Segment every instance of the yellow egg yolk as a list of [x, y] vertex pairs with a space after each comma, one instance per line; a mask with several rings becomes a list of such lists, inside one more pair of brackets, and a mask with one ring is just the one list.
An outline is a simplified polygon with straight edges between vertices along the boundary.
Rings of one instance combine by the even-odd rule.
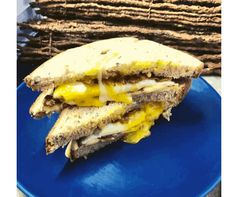
[[142, 139], [150, 135], [150, 129], [153, 124], [154, 124], [154, 120], [158, 119], [161, 113], [163, 112], [164, 108], [162, 103], [152, 104], [154, 103], [145, 104], [142, 110], [134, 112], [131, 114], [127, 123], [125, 124], [127, 128], [126, 133], [127, 133], [124, 138], [123, 141], [129, 143], [137, 143]]
[[[75, 104], [78, 106], [102, 106], [106, 104], [106, 102], [105, 101], [101, 101], [99, 97], [100, 95], [100, 86], [97, 84], [89, 85], [82, 83], [72, 83], [68, 84], [65, 84], [60, 86], [56, 88], [53, 94], [53, 98], [63, 99], [65, 103], [71, 104]], [[121, 93], [116, 92], [111, 84], [107, 83], [103, 83], [103, 85], [107, 93], [105, 100], [108, 101], [114, 101], [118, 102], [129, 103], [128, 104], [132, 102], [132, 97], [126, 93], [125, 92]]]

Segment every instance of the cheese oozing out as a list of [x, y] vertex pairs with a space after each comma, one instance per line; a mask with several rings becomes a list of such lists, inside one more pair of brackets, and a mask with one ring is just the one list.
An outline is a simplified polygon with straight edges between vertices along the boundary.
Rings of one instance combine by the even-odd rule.
[[99, 142], [102, 137], [123, 133], [124, 134], [123, 141], [127, 143], [131, 143], [133, 144], [137, 143], [142, 139], [150, 135], [150, 129], [153, 124], [154, 124], [154, 120], [158, 119], [160, 115], [163, 112], [164, 108], [164, 104], [162, 103], [150, 103], [143, 105], [143, 106], [140, 110], [131, 112], [132, 113], [128, 114], [128, 119], [122, 122], [108, 123], [105, 127], [101, 129], [99, 133], [88, 136], [80, 142], [84, 145], [89, 145], [94, 144]]
[[121, 102], [129, 104], [132, 103], [132, 98], [129, 93], [137, 91], [143, 89], [150, 90], [163, 88], [167, 86], [176, 85], [173, 81], [166, 81], [158, 82], [152, 79], [146, 79], [135, 83], [128, 83], [124, 84], [109, 82], [100, 82], [97, 84], [86, 84], [82, 82], [68, 83], [57, 87], [53, 93], [53, 97], [57, 99], [62, 99], [66, 103], [79, 106], [102, 106], [106, 104], [106, 101], [110, 101]]

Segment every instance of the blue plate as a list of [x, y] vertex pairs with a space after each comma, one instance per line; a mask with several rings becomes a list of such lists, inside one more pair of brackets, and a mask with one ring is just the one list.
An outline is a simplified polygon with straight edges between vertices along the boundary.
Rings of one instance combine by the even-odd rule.
[[32, 91], [23, 84], [18, 87], [17, 94], [18, 98], [17, 115], [17, 125], [18, 129], [17, 146], [17, 180], [18, 188], [29, 196], [109, 196], [158, 196], [163, 197], [182, 196], [203, 196], [211, 190], [220, 181], [221, 167], [221, 100], [219, 95], [201, 78], [193, 81], [192, 87], [189, 93], [181, 104], [173, 110], [173, 114], [170, 123], [162, 118], [158, 120], [152, 130], [152, 135], [135, 145], [119, 142], [111, 145], [89, 156], [87, 160], [81, 158], [72, 164], [65, 158], [64, 153], [65, 149], [61, 149], [48, 156], [45, 155], [44, 141], [47, 134], [54, 123], [58, 115], [54, 115], [50, 118], [45, 118], [41, 120], [35, 120], [31, 118], [28, 112], [30, 106], [38, 94]]

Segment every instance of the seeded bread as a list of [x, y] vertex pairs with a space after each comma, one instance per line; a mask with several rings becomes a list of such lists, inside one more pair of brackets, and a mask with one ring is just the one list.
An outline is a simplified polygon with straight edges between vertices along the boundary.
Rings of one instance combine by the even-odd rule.
[[111, 77], [119, 76], [134, 75], [144, 73], [150, 73], [156, 76], [163, 77], [171, 77], [175, 78], [188, 77], [197, 77], [202, 71], [203, 67], [203, 63], [194, 57], [188, 54], [149, 40], [141, 40], [131, 37], [126, 37], [122, 38], [116, 38], [98, 41], [79, 47], [67, 50], [55, 56], [41, 65], [24, 79], [27, 85], [34, 90], [44, 90], [55, 87], [67, 82], [80, 81], [97, 78], [97, 74], [101, 71], [103, 79], [107, 79]]
[[35, 118], [42, 118], [43, 116], [52, 114], [54, 112], [59, 112], [61, 111], [63, 107], [63, 103], [55, 102], [53, 99], [53, 104], [52, 104], [49, 106], [45, 104], [51, 96], [53, 92], [53, 89], [50, 89], [43, 91], [37, 98], [30, 108], [29, 111], [30, 115]]
[[54, 152], [58, 148], [65, 145], [72, 140], [78, 139], [82, 137], [91, 135], [97, 128], [101, 128], [110, 122], [121, 118], [125, 113], [138, 107], [137, 104], [128, 105], [123, 103], [112, 103], [102, 107], [69, 107], [64, 109], [61, 113], [58, 119], [46, 138], [46, 150], [47, 154]]

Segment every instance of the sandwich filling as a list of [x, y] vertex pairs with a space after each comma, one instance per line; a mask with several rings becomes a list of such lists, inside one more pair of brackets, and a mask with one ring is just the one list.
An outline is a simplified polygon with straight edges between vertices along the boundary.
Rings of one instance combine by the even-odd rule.
[[143, 90], [146, 92], [150, 91], [149, 92], [162, 89], [171, 86], [179, 85], [172, 81], [157, 81], [153, 79], [145, 79], [139, 81], [135, 83], [125, 83], [125, 84], [108, 81], [101, 82], [94, 84], [88, 84], [81, 82], [77, 82], [64, 84], [56, 88], [53, 94], [53, 98], [62, 100], [66, 103], [71, 105], [84, 106], [101, 106], [105, 105], [107, 101], [121, 102], [129, 104], [133, 103], [131, 93]]
[[[112, 123], [107, 124], [107, 125], [97, 132], [81, 140], [80, 139], [80, 144], [84, 146], [95, 144], [110, 136], [114, 136], [118, 134], [123, 134], [123, 140], [124, 142], [133, 144], [137, 143], [142, 139], [150, 135], [150, 129], [156, 119], [158, 119], [161, 114], [163, 113], [164, 109], [164, 104], [162, 103], [146, 103], [138, 110], [130, 112], [127, 117], [123, 120]], [[69, 146], [70, 148], [69, 144], [66, 150], [66, 155], [69, 155]]]

